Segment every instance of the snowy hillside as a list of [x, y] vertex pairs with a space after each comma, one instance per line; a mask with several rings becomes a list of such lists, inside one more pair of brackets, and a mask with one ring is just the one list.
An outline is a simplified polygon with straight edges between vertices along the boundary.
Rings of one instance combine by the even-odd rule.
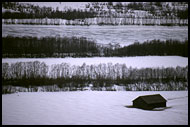
[[[32, 124], [39, 125], [43, 124], [50, 125], [57, 125], [61, 124], [63, 125], [67, 124], [72, 125], [111, 125], [188, 125], [188, 91], [176, 91], [172, 92], [167, 91], [137, 92], [107, 92], [87, 91], [85, 92], [56, 92], [22, 93], [18, 93], [7, 95], [2, 95], [2, 125], [28, 125]], [[151, 94], [161, 94], [167, 101], [167, 106], [168, 108], [162, 111], [151, 111], [133, 108], [128, 108], [126, 107], [132, 105], [132, 100], [139, 96], [144, 95], [148, 95]]]
[[[54, 20], [48, 21], [45, 19], [67, 19], [66, 25], [94, 25], [92, 24], [101, 25], [159, 25], [188, 25], [188, 3], [184, 2], [112, 2], [93, 2], [89, 3], [85, 2], [54, 2], [50, 3], [46, 2], [33, 2], [17, 3], [11, 2], [13, 3], [4, 2], [2, 5], [3, 23], [8, 24], [46, 24], [50, 25], [55, 24], [53, 25], [64, 24]], [[22, 19], [35, 19], [36, 20], [26, 21]], [[16, 19], [16, 20], [20, 19], [22, 20], [16, 21], [11, 19]], [[37, 20], [41, 18], [43, 20]]]

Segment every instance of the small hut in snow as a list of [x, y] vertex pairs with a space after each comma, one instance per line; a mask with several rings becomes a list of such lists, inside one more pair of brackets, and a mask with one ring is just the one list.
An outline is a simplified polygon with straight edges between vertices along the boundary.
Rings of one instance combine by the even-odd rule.
[[150, 110], [154, 108], [162, 107], [166, 107], [166, 102], [168, 101], [159, 94], [153, 94], [155, 95], [150, 95], [140, 96], [133, 100], [133, 107], [139, 108], [143, 109]]

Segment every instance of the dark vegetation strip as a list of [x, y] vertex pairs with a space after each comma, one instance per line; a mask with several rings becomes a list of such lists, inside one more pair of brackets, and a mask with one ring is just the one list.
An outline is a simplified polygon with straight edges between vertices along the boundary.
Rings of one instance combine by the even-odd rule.
[[5, 19], [33, 19], [40, 18], [38, 19], [45, 18], [55, 19], [57, 18], [69, 20], [80, 19], [90, 18], [94, 18], [96, 13], [95, 12], [79, 11], [73, 10], [75, 11], [69, 11], [65, 12], [59, 11], [55, 11], [49, 12], [49, 14], [42, 12], [43, 13], [38, 12], [34, 13], [18, 12], [13, 13], [11, 12], [6, 12], [2, 13], [2, 18]]
[[[93, 18], [96, 16], [96, 12], [94, 11], [84, 11], [80, 9], [76, 10], [77, 9], [70, 9], [66, 11], [59, 11], [59, 10], [57, 7], [54, 11], [52, 7], [43, 7], [43, 8], [38, 6], [30, 5], [27, 7], [24, 6], [26, 5], [22, 5], [18, 3], [8, 2], [4, 2], [3, 1], [2, 6], [6, 9], [19, 10], [14, 12], [14, 13], [6, 11], [7, 12], [2, 13], [2, 18], [7, 19], [27, 19], [44, 18], [58, 18], [70, 20], [76, 19]], [[30, 12], [26, 12], [26, 10], [28, 11]]]
[[39, 86], [50, 86], [55, 85], [59, 88], [68, 88], [76, 91], [79, 87], [82, 91], [82, 89], [92, 83], [94, 89], [99, 89], [111, 87], [115, 84], [126, 87], [126, 90], [184, 90], [188, 90], [188, 66], [182, 67], [177, 66], [176, 68], [171, 67], [163, 68], [143, 68], [139, 69], [135, 68], [129, 68], [124, 64], [111, 64], [113, 63], [94, 65], [88, 65], [84, 64], [80, 66], [70, 65], [68, 63], [56, 64], [51, 66], [47, 66], [44, 62], [35, 61], [33, 62], [19, 62], [11, 64], [5, 63], [2, 64], [2, 84], [4, 88], [1, 93], [6, 93], [5, 91], [11, 86], [20, 86], [26, 88], [31, 88], [31, 87], [35, 88]]
[[[100, 17], [120, 17], [120, 13], [124, 10], [124, 13], [128, 14], [128, 11], [133, 10], [142, 10], [147, 11], [153, 15], [154, 16], [159, 16], [163, 18], [174, 15], [175, 18], [184, 19], [188, 19], [188, 7], [185, 9], [175, 9], [175, 7], [174, 6], [170, 7], [169, 5], [164, 2], [148, 2], [144, 3], [140, 2], [139, 3], [135, 2], [132, 2], [128, 4], [123, 4], [120, 2], [114, 5], [111, 1], [106, 5], [108, 9], [109, 10], [103, 11], [102, 8], [103, 6], [99, 5], [99, 3], [95, 3], [92, 5], [86, 4], [86, 9], [89, 9], [88, 11], [86, 10], [85, 11], [81, 9], [68, 9], [65, 11], [60, 11], [58, 7], [57, 7], [55, 11], [52, 7], [43, 7], [35, 6], [31, 4], [26, 5], [18, 3], [19, 2], [2, 2], [2, 7], [6, 9], [11, 9], [15, 11], [16, 12], [6, 12], [2, 13], [2, 18], [5, 19], [25, 19], [46, 18], [58, 18], [70, 20], [79, 19], [89, 18]], [[177, 7], [181, 4], [189, 4], [187, 3], [178, 3], [176, 2], [178, 6]], [[111, 12], [111, 9], [115, 10], [115, 13]]]
[[9, 36], [5, 37], [2, 37], [2, 54], [3, 58], [16, 58], [20, 57], [31, 58], [54, 57], [88, 57], [99, 56], [97, 57], [103, 56], [107, 57], [108, 56], [138, 56], [157, 55], [161, 56], [174, 55], [186, 57], [188, 57], [188, 40], [183, 41], [173, 40], [168, 40], [164, 41], [158, 40], [147, 41], [143, 43], [135, 43], [131, 45], [123, 47], [118, 47], [115, 45], [110, 46], [112, 45], [107, 46], [98, 44], [93, 41], [88, 39], [84, 37], [62, 37], [64, 38], [56, 37], [45, 37], [41, 38], [33, 37], [16, 37]]
[[[2, 12], [3, 23], [8, 24], [14, 24], [47, 25], [58, 25], [62, 24], [56, 19], [63, 19], [68, 21], [64, 25], [91, 25], [95, 23], [85, 19], [93, 19], [96, 23], [95, 24], [100, 25], [140, 25], [139, 18], [141, 19], [141, 16], [138, 14], [134, 14], [137, 16], [134, 16], [133, 10], [137, 10], [146, 11], [150, 15], [144, 14], [143, 19], [143, 25], [153, 25], [174, 26], [187, 26], [188, 24], [186, 20], [188, 19], [188, 2], [173, 2], [171, 8], [168, 3], [164, 2], [148, 2], [144, 3], [140, 2], [131, 2], [128, 4], [122, 4], [120, 1], [115, 4], [111, 2], [105, 3], [100, 3], [96, 2], [91, 4], [86, 4], [86, 10], [80, 9], [67, 9], [61, 12], [58, 7], [54, 9], [50, 7], [43, 7], [35, 6], [31, 4], [27, 4], [27, 5], [16, 2], [2, 2], [2, 7], [7, 10]], [[115, 20], [117, 18], [124, 18], [123, 23], [120, 23]], [[26, 21], [22, 20], [17, 21], [16, 19], [31, 19]], [[104, 21], [95, 20], [96, 18], [101, 18], [99, 19]], [[153, 19], [153, 22], [149, 20], [146, 19]], [[161, 24], [158, 24], [157, 21], [161, 22]], [[69, 22], [73, 20], [76, 22]], [[135, 20], [138, 22], [134, 23], [134, 21]], [[184, 9], [178, 9], [182, 7]], [[50, 21], [49, 19], [54, 19]], [[169, 22], [166, 20], [170, 20]]]
[[176, 55], [181, 56], [188, 57], [188, 40], [186, 40], [182, 42], [175, 40], [169, 40], [163, 41], [157, 40], [153, 40], [151, 41], [147, 41], [141, 44], [139, 43], [135, 43], [131, 45], [121, 48], [116, 49], [116, 50], [113, 54], [117, 56], [126, 56], [124, 55], [131, 56], [138, 56], [155, 55], [163, 56], [168, 55]]
[[97, 53], [99, 53], [98, 46], [94, 42], [83, 37], [79, 38], [75, 37], [68, 38], [70, 37], [59, 38], [49, 37], [40, 38], [40, 39], [36, 37], [12, 37], [8, 36], [10, 37], [3, 37], [2, 39], [3, 45], [2, 43], [3, 49], [2, 47], [3, 53], [3, 57], [37, 57], [64, 57], [71, 56], [75, 57], [79, 56], [81, 57], [90, 55], [91, 56], [95, 55], [98, 56]]

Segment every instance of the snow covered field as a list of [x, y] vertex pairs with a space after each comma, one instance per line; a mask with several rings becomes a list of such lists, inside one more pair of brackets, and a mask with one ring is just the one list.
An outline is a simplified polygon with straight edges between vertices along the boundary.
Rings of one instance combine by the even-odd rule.
[[[124, 125], [147, 125], [151, 124], [164, 125], [188, 125], [188, 91], [151, 91], [133, 92], [129, 91], [125, 92], [112, 92], [85, 91], [81, 92], [53, 92], [19, 93], [4, 95], [2, 95], [2, 125], [13, 124], [69, 124], [76, 125], [82, 124], [87, 125], [92, 124], [100, 124], [107, 125], [105, 124]], [[127, 108], [126, 106], [132, 105], [132, 100], [141, 95], [148, 95], [150, 94], [160, 94], [167, 99], [167, 106], [168, 108], [162, 111], [151, 111], [133, 108]]]
[[8, 62], [6, 63], [12, 64], [10, 63], [20, 62], [37, 61], [44, 62], [48, 65], [57, 64], [64, 63], [62, 62], [68, 63], [72, 65], [80, 65], [80, 66], [84, 63], [86, 63], [88, 65], [104, 63], [106, 64], [110, 62], [110, 63], [114, 64], [118, 63], [122, 64], [125, 63], [127, 67], [139, 68], [152, 67], [174, 67], [179, 66], [184, 67], [188, 65], [188, 59], [187, 57], [175, 56], [139, 56], [135, 57], [102, 57], [84, 58], [4, 58], [2, 59], [2, 63]]
[[60, 25], [58, 26], [52, 25], [7, 25], [3, 24], [2, 27], [2, 37], [9, 36], [7, 35], [14, 36], [23, 36], [42, 37], [49, 36], [53, 37], [57, 36], [64, 37], [69, 37], [73, 36], [80, 37], [86, 37], [94, 40], [98, 43], [105, 44], [114, 43], [118, 43], [122, 46], [126, 46], [132, 44], [137, 41], [141, 43], [148, 40], [160, 39], [161, 40], [176, 39], [182, 41], [189, 38], [188, 37], [188, 27], [184, 26], [174, 26], [170, 27], [166, 26], [141, 26], [137, 25], [115, 26], [68, 26]]

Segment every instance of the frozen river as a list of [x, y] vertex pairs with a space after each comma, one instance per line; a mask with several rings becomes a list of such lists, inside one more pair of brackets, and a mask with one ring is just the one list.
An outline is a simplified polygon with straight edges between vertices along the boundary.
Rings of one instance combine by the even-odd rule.
[[65, 36], [69, 37], [73, 36], [82, 37], [86, 37], [94, 40], [98, 43], [106, 44], [111, 43], [118, 43], [121, 45], [128, 45], [133, 43], [136, 41], [143, 42], [147, 40], [159, 39], [162, 40], [172, 39], [183, 40], [188, 39], [188, 27], [186, 26], [155, 26], [140, 26], [136, 25], [116, 26], [94, 26], [96, 25], [88, 26], [71, 26], [61, 25], [57, 26], [53, 25], [7, 25], [3, 24], [2, 27], [2, 36], [9, 36], [7, 35], [16, 36], [33, 36], [38, 37], [51, 36], [55, 37], [56, 36], [64, 37]]

